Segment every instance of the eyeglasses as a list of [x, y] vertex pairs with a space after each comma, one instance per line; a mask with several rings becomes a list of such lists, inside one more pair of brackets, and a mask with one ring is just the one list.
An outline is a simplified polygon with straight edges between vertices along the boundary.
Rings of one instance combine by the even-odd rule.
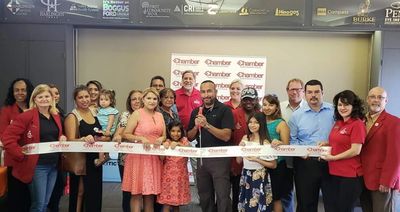
[[299, 92], [303, 90], [303, 88], [292, 88], [287, 90], [290, 92], [295, 92], [293, 91], [298, 92]]
[[378, 96], [372, 95], [367, 97], [370, 99], [375, 100], [380, 100], [381, 101], [385, 99], [387, 97], [379, 95]]

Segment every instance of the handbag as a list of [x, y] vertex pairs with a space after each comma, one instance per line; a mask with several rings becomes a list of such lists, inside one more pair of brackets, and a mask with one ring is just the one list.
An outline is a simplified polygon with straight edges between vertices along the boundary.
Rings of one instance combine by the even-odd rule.
[[[65, 152], [61, 154], [61, 169], [64, 171], [70, 172], [75, 174], [76, 175], [86, 175], [86, 153], [80, 152]], [[78, 120], [75, 109], [72, 113], [75, 117], [76, 123], [76, 138], [80, 138], [79, 131], [79, 124]]]

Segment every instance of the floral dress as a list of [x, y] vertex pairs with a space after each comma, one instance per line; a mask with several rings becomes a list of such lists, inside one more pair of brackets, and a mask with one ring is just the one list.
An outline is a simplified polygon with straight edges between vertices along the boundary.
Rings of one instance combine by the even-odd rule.
[[[257, 166], [258, 163], [249, 161], [245, 158], [243, 158], [244, 162], [244, 167], [242, 171], [242, 175], [240, 181], [240, 190], [238, 208], [238, 212], [267, 212], [272, 211], [272, 194], [271, 181], [267, 169], [260, 164]], [[246, 142], [246, 145], [259, 145], [254, 142]], [[247, 167], [258, 167], [254, 169]], [[252, 164], [249, 166], [245, 165], [247, 164]]]
[[[174, 206], [185, 205], [190, 203], [191, 199], [189, 178], [187, 166], [188, 161], [188, 157], [183, 157], [167, 156], [164, 160], [163, 172], [162, 177], [162, 189], [161, 193], [157, 198], [157, 202], [161, 204], [165, 204]], [[186, 147], [189, 143], [187, 139], [183, 138], [181, 142]]]

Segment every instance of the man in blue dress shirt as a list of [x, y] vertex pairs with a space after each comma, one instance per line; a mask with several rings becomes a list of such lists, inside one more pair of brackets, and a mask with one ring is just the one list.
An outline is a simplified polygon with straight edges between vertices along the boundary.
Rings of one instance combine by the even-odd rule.
[[[323, 141], [327, 141], [331, 129], [334, 123], [334, 109], [332, 105], [323, 101], [323, 87], [321, 82], [317, 80], [310, 80], [305, 85], [305, 97], [308, 104], [294, 112], [289, 122], [290, 132], [290, 141], [291, 145], [307, 145], [316, 146]], [[333, 197], [329, 195], [329, 174], [327, 162], [321, 161], [317, 158], [304, 156], [306, 157], [298, 157], [294, 158], [294, 173], [297, 202], [297, 212], [317, 212], [318, 206], [319, 191], [322, 189], [324, 206], [326, 212], [332, 211], [329, 203]]]

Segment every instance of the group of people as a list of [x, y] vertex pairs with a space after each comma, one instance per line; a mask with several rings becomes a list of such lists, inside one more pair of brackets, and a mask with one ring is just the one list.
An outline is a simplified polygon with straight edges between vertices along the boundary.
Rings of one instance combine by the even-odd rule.
[[[240, 80], [234, 80], [230, 85], [231, 100], [223, 103], [217, 100], [217, 90], [213, 81], [207, 80], [200, 83], [200, 90], [195, 89], [196, 75], [190, 70], [182, 73], [182, 87], [175, 91], [166, 87], [164, 77], [153, 76], [148, 89], [130, 91], [126, 100], [126, 111], [120, 113], [115, 107], [115, 91], [104, 89], [100, 82], [93, 80], [84, 85], [77, 86], [73, 93], [75, 108], [67, 115], [58, 105], [60, 93], [55, 85], [40, 84], [35, 87], [26, 79], [18, 78], [11, 83], [5, 103], [0, 113], [0, 139], [4, 147], [8, 178], [7, 211], [57, 211], [67, 175], [59, 168], [61, 153], [25, 155], [21, 146], [32, 143], [56, 141], [80, 141], [90, 143], [103, 141], [142, 143], [144, 149], [163, 147], [173, 149], [177, 146], [218, 147], [237, 145], [243, 146], [266, 145], [276, 148], [283, 145], [331, 146], [331, 152], [320, 157], [282, 157], [190, 158], [202, 211], [291, 211], [310, 212], [318, 210], [318, 201], [321, 189], [325, 211], [352, 211], [360, 198], [363, 211], [399, 211], [400, 167], [400, 119], [386, 112], [387, 94], [382, 87], [371, 88], [366, 99], [367, 113], [363, 102], [353, 91], [345, 90], [335, 95], [333, 105], [323, 101], [324, 92], [322, 82], [310, 79], [305, 85], [300, 79], [290, 79], [286, 88], [289, 100], [281, 102], [276, 95], [270, 94], [260, 97], [254, 88], [244, 86]], [[188, 158], [181, 157], [132, 154], [118, 154], [120, 176], [122, 180], [122, 211], [179, 211], [179, 206], [190, 204], [191, 199], [189, 177], [187, 166]], [[102, 166], [109, 158], [108, 153], [85, 153], [86, 161], [81, 171], [68, 173], [70, 190], [69, 211], [102, 211]]]

